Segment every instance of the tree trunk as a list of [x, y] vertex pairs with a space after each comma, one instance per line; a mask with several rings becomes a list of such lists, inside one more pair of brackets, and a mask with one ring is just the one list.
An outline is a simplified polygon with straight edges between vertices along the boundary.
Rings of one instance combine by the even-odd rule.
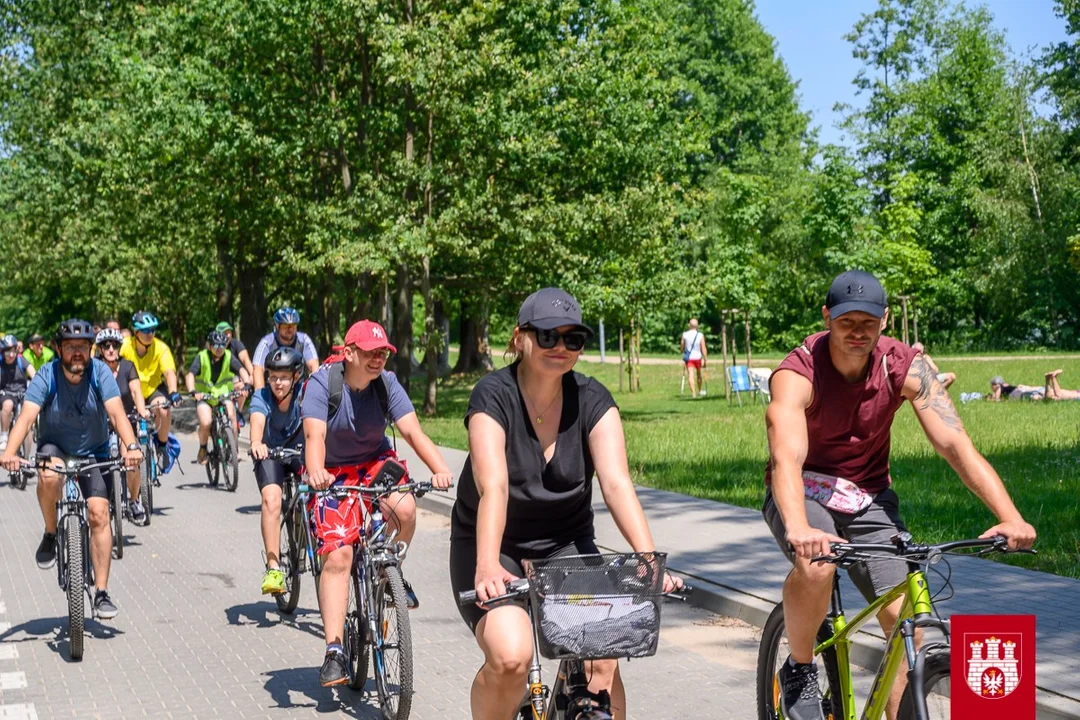
[[237, 267], [237, 288], [239, 293], [240, 307], [238, 334], [242, 341], [249, 350], [249, 355], [254, 356], [255, 347], [265, 332], [267, 325], [267, 304], [264, 269], [243, 263]]
[[324, 311], [325, 315], [325, 334], [327, 349], [335, 343], [337, 336], [342, 335], [340, 326], [341, 308], [337, 288], [335, 271], [331, 268], [327, 273], [327, 285], [328, 291], [325, 295]]
[[453, 369], [453, 373], [470, 373], [480, 371], [488, 372], [494, 369], [488, 333], [488, 305], [484, 303], [470, 305], [463, 302], [460, 323], [460, 348], [458, 360]]
[[426, 416], [433, 416], [436, 412], [437, 384], [438, 376], [438, 356], [440, 340], [435, 317], [435, 304], [431, 293], [430, 272], [430, 257], [426, 255], [421, 260], [422, 272], [421, 283], [424, 308], [426, 384], [425, 399], [422, 412]]
[[446, 314], [444, 305], [441, 301], [436, 301], [435, 306], [435, 319], [440, 338], [438, 361], [438, 369], [440, 377], [450, 373], [449, 358], [450, 326], [450, 319]]
[[398, 266], [395, 293], [393, 343], [397, 349], [397, 354], [395, 364], [395, 371], [399, 381], [408, 392], [410, 385], [410, 378], [412, 371], [412, 292], [410, 273], [407, 265], [403, 263]]
[[234, 267], [227, 236], [222, 232], [217, 239], [217, 259], [222, 271], [221, 275], [223, 279], [222, 285], [218, 288], [215, 318], [232, 322], [233, 315]]

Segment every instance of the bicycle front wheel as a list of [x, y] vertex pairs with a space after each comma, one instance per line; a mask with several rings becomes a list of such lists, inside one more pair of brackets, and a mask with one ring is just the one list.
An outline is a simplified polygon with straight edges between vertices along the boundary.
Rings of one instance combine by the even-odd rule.
[[207, 452], [206, 462], [205, 466], [209, 484], [213, 487], [217, 487], [220, 479], [220, 448], [215, 424], [211, 424], [210, 439], [210, 448]]
[[239, 460], [236, 434], [231, 422], [226, 419], [222, 424], [223, 441], [222, 446], [222, 463], [226, 489], [234, 493], [238, 485], [238, 464]]
[[384, 720], [406, 720], [409, 716], [413, 691], [413, 663], [410, 620], [404, 583], [400, 569], [395, 566], [385, 566], [379, 570], [372, 611], [375, 615], [375, 626], [378, 636], [372, 639], [374, 648], [373, 659], [376, 686]]
[[69, 637], [71, 656], [73, 660], [82, 660], [84, 648], [85, 597], [84, 570], [86, 564], [84, 539], [81, 524], [77, 515], [69, 514], [63, 519], [63, 534], [62, 561], [66, 570], [66, 589], [68, 605]]
[[[947, 720], [950, 716], [950, 652], [942, 651], [931, 654], [926, 658], [924, 680], [923, 695], [926, 699], [928, 713], [927, 720]], [[914, 688], [909, 684], [905, 689], [901, 699], [898, 716], [899, 720], [916, 720]]]
[[365, 630], [367, 623], [367, 619], [360, 609], [362, 605], [361, 599], [364, 588], [354, 568], [350, 584], [350, 592], [347, 609], [344, 639], [348, 664], [349, 687], [354, 690], [362, 691], [366, 683], [370, 650], [370, 646], [365, 638]]
[[[781, 711], [778, 672], [790, 654], [784, 623], [783, 604], [779, 603], [774, 609], [762, 630], [757, 667], [756, 694], [759, 720], [781, 720], [783, 716]], [[838, 667], [835, 651], [830, 649], [815, 658], [822, 695], [822, 711], [826, 720], [840, 720], [844, 717]], [[818, 631], [817, 642], [821, 643], [832, 636], [831, 624], [826, 620]]]
[[123, 500], [123, 483], [127, 480], [117, 470], [110, 473], [112, 482], [111, 497], [113, 544], [115, 555], [118, 560], [123, 558], [124, 543], [123, 526], [124, 505]]
[[[280, 570], [284, 577], [285, 591], [274, 596], [279, 611], [285, 614], [292, 614], [296, 609], [299, 600], [301, 580], [299, 569], [299, 543], [294, 536], [296, 524], [287, 514], [282, 520], [280, 528], [278, 561]], [[283, 505], [286, 504], [283, 498]]]

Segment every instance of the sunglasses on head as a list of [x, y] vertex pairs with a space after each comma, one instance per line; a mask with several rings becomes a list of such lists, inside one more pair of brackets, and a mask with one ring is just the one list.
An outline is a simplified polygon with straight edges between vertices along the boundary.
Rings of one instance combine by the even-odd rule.
[[566, 349], [573, 352], [582, 350], [588, 338], [588, 334], [584, 331], [579, 329], [573, 329], [561, 332], [556, 329], [540, 329], [526, 326], [524, 330], [535, 333], [538, 346], [543, 349], [553, 349], [561, 338]]

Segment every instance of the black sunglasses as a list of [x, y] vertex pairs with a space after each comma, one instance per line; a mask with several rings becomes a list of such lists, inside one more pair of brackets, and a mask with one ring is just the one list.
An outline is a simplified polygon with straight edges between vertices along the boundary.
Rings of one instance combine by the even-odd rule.
[[100, 347], [104, 349], [109, 349], [120, 350], [121, 344], [114, 341], [107, 341], [100, 344]]
[[584, 330], [574, 329], [563, 332], [553, 329], [540, 329], [527, 326], [524, 330], [535, 333], [538, 346], [543, 349], [553, 349], [561, 338], [565, 347], [569, 351], [576, 352], [582, 350], [588, 338], [588, 334]]

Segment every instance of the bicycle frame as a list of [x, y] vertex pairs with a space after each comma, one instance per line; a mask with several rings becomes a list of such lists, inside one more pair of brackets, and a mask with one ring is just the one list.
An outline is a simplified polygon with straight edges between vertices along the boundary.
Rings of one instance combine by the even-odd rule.
[[66, 544], [63, 537], [66, 517], [74, 514], [79, 518], [80, 530], [83, 536], [85, 549], [83, 560], [82, 576], [87, 594], [92, 598], [89, 587], [94, 583], [89, 540], [89, 525], [87, 515], [87, 503], [81, 492], [76, 475], [70, 475], [65, 478], [61, 499], [56, 503], [57, 515], [57, 542], [59, 546], [57, 569], [59, 587], [66, 592], [69, 583], [73, 581], [70, 565], [70, 559], [66, 557]]
[[838, 577], [834, 582], [831, 611], [828, 617], [833, 627], [833, 636], [813, 649], [816, 656], [831, 648], [836, 652], [844, 720], [856, 720], [856, 708], [851, 669], [850, 650], [854, 635], [881, 610], [901, 597], [904, 601], [898, 619], [887, 640], [885, 652], [877, 672], [862, 716], [862, 720], [878, 720], [882, 718], [903, 659], [907, 656], [912, 681], [921, 686], [922, 660], [928, 651], [941, 647], [940, 643], [925, 644], [916, 654], [914, 636], [916, 627], [937, 627], [949, 638], [948, 623], [935, 618], [927, 580], [923, 570], [917, 566], [909, 570], [906, 580], [878, 598], [848, 622], [844, 615], [840, 597]]

